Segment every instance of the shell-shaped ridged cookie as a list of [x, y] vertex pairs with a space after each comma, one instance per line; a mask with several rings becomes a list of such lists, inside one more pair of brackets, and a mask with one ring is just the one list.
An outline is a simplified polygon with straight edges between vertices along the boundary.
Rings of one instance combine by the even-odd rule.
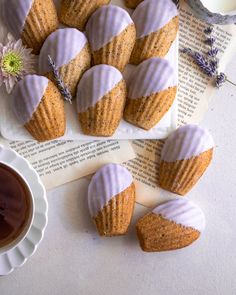
[[4, 20], [7, 25], [9, 30], [13, 34], [16, 39], [19, 39], [23, 30], [27, 16], [33, 4], [34, 0], [14, 1], [16, 0], [3, 0], [2, 4], [3, 14]]
[[167, 24], [176, 16], [178, 16], [178, 11], [175, 5], [172, 0], [146, 0], [137, 7], [132, 15], [132, 18], [136, 26], [137, 30], [137, 39], [142, 38], [161, 29]]
[[107, 5], [99, 9], [92, 15], [87, 24], [86, 29], [87, 34], [92, 51], [93, 59], [93, 64], [106, 64], [111, 65], [117, 68], [121, 71], [123, 71], [125, 66], [128, 64], [135, 42], [136, 36], [136, 30], [133, 22], [127, 11], [117, 6], [111, 5]]
[[42, 75], [46, 73], [52, 71], [48, 62], [48, 55], [50, 55], [53, 60], [58, 68], [62, 67], [63, 65], [67, 65], [70, 61], [77, 57], [77, 56], [88, 42], [87, 38], [86, 38], [85, 34], [76, 29], [70, 28], [62, 28], [64, 29], [59, 29], [51, 34], [46, 40], [40, 52], [39, 59], [39, 73]]
[[92, 68], [85, 73], [79, 83], [77, 91], [77, 107], [79, 120], [83, 133], [88, 135], [108, 137], [113, 135], [117, 128], [121, 120], [125, 103], [126, 95], [126, 84], [120, 72], [116, 68], [106, 65], [100, 65]]
[[88, 70], [83, 76], [78, 85], [77, 92], [77, 112], [85, 112], [89, 107], [93, 107], [98, 101], [102, 99], [102, 97], [110, 92], [123, 78], [122, 74], [115, 68], [111, 66], [105, 65], [97, 65]]
[[88, 203], [90, 214], [94, 221], [101, 236], [112, 236], [125, 234], [127, 230], [131, 220], [133, 212], [135, 199], [135, 189], [131, 173], [123, 166], [116, 164], [107, 164], [98, 170], [91, 180], [88, 190]]
[[37, 108], [48, 86], [49, 80], [45, 77], [40, 76], [36, 75], [27, 75], [24, 79], [17, 83], [13, 91], [13, 109], [20, 123], [24, 125], [31, 120], [33, 114]]
[[152, 58], [143, 62], [134, 69], [127, 83], [128, 89], [128, 97], [123, 118], [129, 122], [140, 127], [148, 130], [156, 125], [169, 109], [173, 103], [176, 95], [177, 87], [177, 83], [173, 68], [167, 60], [158, 58]]
[[51, 81], [44, 77], [35, 75], [28, 75], [15, 86], [13, 93], [13, 110], [20, 123], [24, 126], [35, 139], [39, 141], [44, 141], [54, 139], [62, 136], [65, 132], [65, 117], [64, 104], [59, 91], [55, 85]]
[[178, 11], [175, 5], [172, 0], [146, 0], [138, 5], [133, 14], [132, 13], [132, 18], [135, 24], [137, 32], [137, 39], [132, 53], [130, 62], [134, 64], [138, 64], [144, 60], [153, 57], [165, 57], [169, 50], [172, 44], [176, 38], [178, 30]]
[[160, 215], [164, 218], [169, 220], [170, 221], [185, 227], [189, 227], [201, 232], [205, 229], [205, 217], [201, 209], [196, 205], [192, 202], [185, 199], [175, 199], [162, 204], [156, 207], [153, 211], [156, 215]]
[[56, 9], [53, 0], [26, 0], [22, 1], [8, 0], [4, 0], [3, 5], [3, 12], [5, 21], [14, 37], [17, 39], [21, 38], [24, 44], [29, 47], [33, 49], [33, 53], [38, 54], [46, 38], [54, 31], [58, 28], [59, 24]]
[[184, 195], [195, 185], [206, 170], [211, 162], [213, 155], [213, 150], [215, 145], [212, 137], [208, 131], [196, 125], [186, 125], [181, 127], [171, 134], [166, 141], [161, 153], [161, 160], [159, 180], [159, 184], [162, 188], [177, 194]]
[[128, 88], [128, 98], [133, 99], [150, 96], [152, 94], [158, 93], [169, 88], [177, 86], [177, 79], [173, 69], [168, 60], [160, 58], [152, 58], [143, 62], [134, 69], [129, 79], [127, 84]]
[[113, 5], [105, 5], [96, 11], [91, 17], [88, 22], [86, 27], [86, 31], [88, 38], [92, 51], [96, 51], [103, 47], [110, 42], [113, 38], [117, 36], [125, 29], [130, 25], [134, 23], [133, 22], [128, 12], [121, 8], [117, 6]]
[[179, 249], [188, 246], [198, 239], [205, 227], [205, 216], [201, 209], [190, 201], [181, 199], [172, 200], [158, 206], [150, 213], [139, 219], [136, 226], [138, 238], [139, 238], [141, 248], [145, 251], [150, 252], [155, 252]]
[[46, 40], [40, 52], [39, 61], [39, 72], [41, 75], [45, 75], [53, 81], [54, 81], [53, 76], [51, 73], [52, 69], [50, 67], [48, 60], [49, 55], [55, 63], [63, 81], [68, 88], [73, 97], [76, 92], [76, 88], [79, 81], [84, 72], [90, 67], [91, 61], [91, 56], [89, 48], [88, 41], [86, 37], [83, 33], [76, 29], [70, 28], [63, 28], [65, 29], [60, 29], [52, 33]]
[[166, 141], [161, 153], [161, 160], [168, 162], [174, 162], [178, 160], [190, 159], [191, 158], [198, 155], [211, 149], [215, 147], [214, 141], [212, 136], [207, 129], [201, 127], [197, 125], [192, 124], [188, 124], [179, 128], [170, 135]]
[[143, 0], [125, 0], [125, 5], [129, 8], [133, 9], [137, 7]]
[[72, 27], [74, 27], [82, 31], [85, 29], [85, 26], [90, 16], [100, 7], [104, 5], [109, 4], [110, 0], [73, 0], [75, 1], [67, 0], [62, 0], [61, 3], [60, 8], [60, 12], [59, 17], [61, 22], [66, 25]]

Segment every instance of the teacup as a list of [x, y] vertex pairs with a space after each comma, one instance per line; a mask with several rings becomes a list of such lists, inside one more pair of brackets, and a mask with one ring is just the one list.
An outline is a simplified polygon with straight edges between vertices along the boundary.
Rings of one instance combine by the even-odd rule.
[[16, 247], [26, 236], [32, 224], [34, 215], [34, 201], [32, 192], [27, 182], [21, 174], [14, 168], [10, 165], [0, 160], [0, 255], [1, 255]]

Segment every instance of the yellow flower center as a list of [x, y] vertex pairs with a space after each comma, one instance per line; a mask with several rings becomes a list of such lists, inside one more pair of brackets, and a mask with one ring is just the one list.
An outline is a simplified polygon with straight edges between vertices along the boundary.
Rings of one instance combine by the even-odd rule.
[[3, 56], [2, 61], [2, 67], [3, 71], [7, 73], [8, 74], [13, 75], [17, 75], [22, 71], [23, 65], [23, 61], [21, 57], [14, 52], [12, 51], [10, 51]]

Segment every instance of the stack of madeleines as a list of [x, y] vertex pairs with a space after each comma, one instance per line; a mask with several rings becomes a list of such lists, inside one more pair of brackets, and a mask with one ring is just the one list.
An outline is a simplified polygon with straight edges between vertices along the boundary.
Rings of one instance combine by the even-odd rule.
[[[212, 159], [214, 146], [214, 142], [212, 137], [208, 131], [196, 125], [185, 125], [172, 133], [166, 141], [161, 152], [160, 176], [159, 183], [160, 187], [174, 193], [181, 195], [185, 195], [197, 182], [206, 170]], [[135, 186], [131, 173], [124, 167], [117, 164], [107, 164], [98, 170], [93, 177], [89, 185], [88, 192], [88, 205], [91, 217], [96, 225], [99, 235], [107, 237], [122, 235], [126, 233], [130, 224], [133, 213], [135, 200]], [[199, 238], [205, 227], [205, 217], [201, 209], [193, 203], [183, 198], [179, 198], [164, 203], [156, 207], [149, 213], [139, 219], [136, 225], [137, 236], [143, 251], [150, 252], [156, 252], [179, 249], [189, 245]]]
[[[84, 134], [94, 136], [109, 137], [114, 134], [122, 118], [128, 122], [145, 130], [149, 130], [157, 124], [171, 107], [176, 96], [177, 82], [174, 70], [168, 61], [164, 58], [168, 52], [178, 33], [178, 12], [175, 4], [170, 0], [125, 1], [128, 7], [136, 8], [131, 16], [128, 12], [120, 7], [110, 4], [110, 0], [61, 0], [59, 10], [56, 10], [53, 0], [26, 0], [22, 1], [8, 0], [3, 0], [3, 9], [7, 26], [16, 39], [21, 38], [26, 46], [32, 48], [34, 53], [39, 55], [38, 74], [27, 77], [18, 83], [13, 92], [13, 109], [19, 121], [37, 141], [51, 140], [63, 136], [66, 129], [66, 121], [62, 91], [58, 87], [58, 83], [63, 82], [76, 102], [79, 123]], [[123, 72], [128, 62], [137, 65], [126, 82], [124, 79]], [[55, 64], [54, 71], [49, 63], [49, 55]], [[59, 23], [69, 27], [59, 29]], [[60, 81], [55, 76], [55, 70], [59, 75]]]

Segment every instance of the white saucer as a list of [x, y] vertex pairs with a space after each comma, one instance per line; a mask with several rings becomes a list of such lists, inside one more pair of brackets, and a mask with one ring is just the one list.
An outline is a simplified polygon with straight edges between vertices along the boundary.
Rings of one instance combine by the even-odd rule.
[[37, 248], [37, 247], [42, 240], [47, 223], [47, 219], [48, 205], [46, 197], [46, 192], [44, 187], [38, 175], [31, 165], [28, 162], [28, 161], [19, 155], [14, 151], [8, 148], [4, 147], [0, 145], [0, 161], [9, 164], [17, 170], [24, 177], [32, 191], [35, 204], [35, 212], [33, 222], [31, 227], [29, 231], [24, 240], [21, 241], [15, 248], [0, 256], [0, 276], [6, 275], [12, 272], [16, 268], [20, 267], [27, 261], [29, 257], [33, 255]]

